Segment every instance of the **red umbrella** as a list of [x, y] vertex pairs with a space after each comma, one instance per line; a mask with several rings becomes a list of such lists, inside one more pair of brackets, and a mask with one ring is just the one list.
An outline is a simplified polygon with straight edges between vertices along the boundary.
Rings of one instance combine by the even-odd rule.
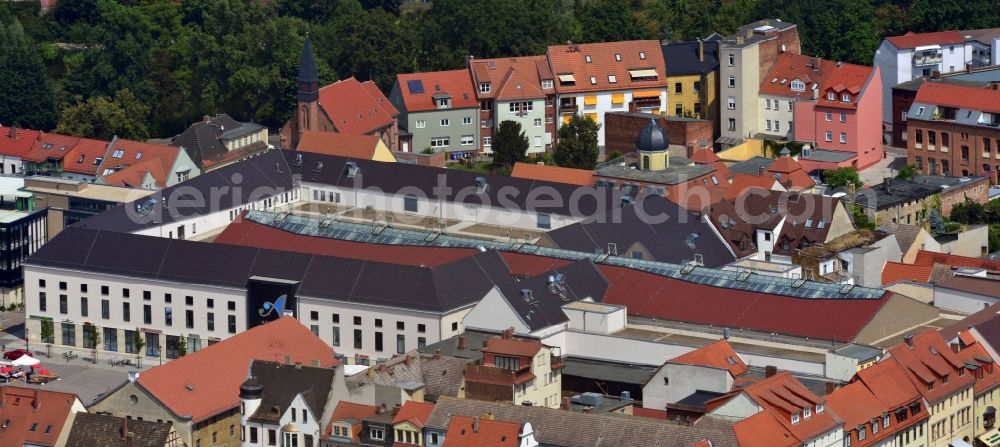
[[32, 369], [36, 369], [41, 367], [40, 363], [38, 364], [31, 365], [31, 367]]
[[9, 367], [3, 367], [1, 368], [0, 369], [0, 373], [9, 373], [13, 371], [13, 368]]
[[50, 375], [52, 373], [48, 370], [44, 369], [40, 369], [38, 372], [38, 374], [46, 375]]

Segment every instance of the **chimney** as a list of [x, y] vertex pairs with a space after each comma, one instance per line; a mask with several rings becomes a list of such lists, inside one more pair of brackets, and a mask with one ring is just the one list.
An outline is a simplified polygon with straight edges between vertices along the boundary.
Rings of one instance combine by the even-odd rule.
[[746, 29], [745, 37], [748, 38], [752, 37], [753, 35], [753, 31], [752, 29], [748, 29], [747, 31]]
[[736, 44], [738, 45], [742, 45], [744, 42], [744, 37], [742, 36], [736, 36]]
[[489, 343], [489, 339], [484, 339], [482, 342], [482, 346], [483, 348], [487, 348]]
[[16, 139], [18, 133], [16, 125], [12, 125], [9, 129], [9, 135], [8, 135], [10, 139]]
[[406, 355], [404, 359], [404, 362], [406, 366], [411, 366], [412, 362], [412, 356], [410, 355]]
[[569, 410], [570, 408], [570, 398], [568, 397], [564, 397], [563, 396], [562, 401], [560, 408], [564, 410]]
[[35, 412], [39, 411], [41, 402], [40, 401], [40, 392], [37, 388], [34, 391], [34, 398], [32, 402], [32, 407]]
[[135, 438], [134, 433], [129, 433], [126, 435], [127, 447], [135, 447]]
[[760, 166], [758, 166], [758, 176], [764, 176], [766, 169], [766, 167], [762, 165]]
[[941, 72], [938, 70], [933, 70], [931, 73], [931, 79], [938, 80], [941, 78]]
[[503, 337], [501, 338], [508, 339], [512, 339], [514, 332], [514, 327], [510, 327], [503, 331]]
[[961, 350], [960, 349], [959, 343], [955, 342], [954, 342], [950, 344], [950, 346], [953, 352], [957, 353]]
[[966, 73], [972, 73], [973, 69], [973, 67], [972, 63], [966, 63], [965, 68]]
[[203, 121], [204, 123], [208, 123], [211, 121], [211, 117], [208, 115], [203, 115]]
[[284, 358], [284, 363], [287, 364], [291, 364], [292, 362], [292, 358], [290, 354], [286, 354]]
[[367, 373], [368, 377], [371, 379], [375, 377], [376, 371], [374, 366], [368, 368]]
[[399, 404], [396, 404], [392, 409], [392, 414], [393, 416], [397, 415], [401, 407]]
[[836, 389], [836, 384], [832, 382], [825, 382], [825, 395], [828, 395], [833, 393]]
[[698, 39], [698, 51], [699, 61], [704, 62], [704, 41], [700, 39]]
[[772, 365], [767, 365], [765, 369], [765, 378], [769, 378], [777, 374], [778, 371], [776, 366]]
[[441, 349], [437, 349], [434, 353], [433, 358], [434, 359], [436, 360], [441, 358], [442, 354], [442, 353]]
[[467, 341], [466, 337], [463, 335], [458, 337], [457, 345], [457, 349], [462, 350], [466, 349]]
[[311, 362], [311, 366], [314, 367], [320, 367], [321, 365], [320, 361], [317, 359], [313, 359]]
[[128, 424], [128, 417], [124, 417], [123, 419], [122, 417], [121, 436], [122, 438], [126, 438], [127, 435], [129, 431]]
[[913, 342], [913, 336], [912, 334], [908, 334], [903, 337], [903, 338], [908, 348], [912, 349], [914, 347]]

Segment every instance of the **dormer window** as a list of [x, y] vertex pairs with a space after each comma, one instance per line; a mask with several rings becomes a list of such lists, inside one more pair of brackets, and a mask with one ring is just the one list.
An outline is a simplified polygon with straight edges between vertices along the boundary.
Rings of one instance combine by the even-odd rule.
[[932, 381], [927, 383], [927, 389], [928, 391], [933, 390], [934, 386], [934, 382]]
[[867, 435], [867, 433], [866, 426], [863, 425], [858, 427], [858, 440], [861, 441], [866, 439]]
[[480, 93], [490, 93], [491, 91], [491, 83], [489, 82], [483, 82], [479, 84], [479, 89]]
[[836, 99], [836, 94], [833, 92], [829, 92], [827, 95], [827, 99], [833, 101], [837, 100]]
[[805, 90], [805, 84], [803, 81], [796, 79], [797, 80], [793, 80], [791, 84], [791, 88], [793, 91], [802, 92]]
[[791, 415], [791, 422], [792, 424], [796, 424], [800, 422], [800, 415], [799, 413], [795, 413]]
[[950, 375], [946, 374], [941, 379], [943, 384], [947, 384], [949, 380], [949, 376]]
[[807, 419], [811, 417], [812, 415], [812, 409], [809, 407], [807, 407], [803, 409], [803, 417]]
[[440, 109], [446, 109], [450, 107], [450, 99], [448, 98], [440, 98], [436, 100], [437, 106]]
[[825, 409], [824, 404], [821, 403], [816, 405], [816, 413], [819, 414], [823, 413]]
[[844, 95], [843, 93], [841, 98], [843, 102], [851, 102], [851, 95], [846, 93]]
[[553, 81], [551, 80], [542, 80], [541, 83], [543, 89], [549, 89], [553, 88]]

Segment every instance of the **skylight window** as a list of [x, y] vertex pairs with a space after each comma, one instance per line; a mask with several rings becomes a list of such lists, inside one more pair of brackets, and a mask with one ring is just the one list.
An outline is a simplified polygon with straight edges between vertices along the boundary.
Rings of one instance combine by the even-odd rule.
[[645, 52], [639, 52], [639, 56], [640, 60], [644, 60], [646, 59], [646, 55]]
[[592, 61], [592, 59], [590, 55], [585, 55], [585, 62], [587, 63], [591, 63]]
[[141, 150], [140, 152], [137, 152], [135, 156], [135, 159], [138, 160], [141, 158], [142, 154]]
[[123, 157], [124, 155], [124, 150], [115, 150], [112, 155], [112, 158], [117, 158], [119, 159]]
[[617, 61], [621, 61], [621, 55], [617, 53], [615, 55], [615, 60]]

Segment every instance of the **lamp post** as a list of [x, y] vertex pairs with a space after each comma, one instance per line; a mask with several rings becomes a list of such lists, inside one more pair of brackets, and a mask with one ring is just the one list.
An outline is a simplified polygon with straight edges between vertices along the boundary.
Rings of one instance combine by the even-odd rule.
[[30, 332], [26, 323], [24, 333], [25, 331], [26, 351], [30, 352]]
[[157, 347], [157, 352], [159, 359], [159, 363], [161, 367], [162, 365], [163, 360], [162, 345], [158, 344]]

